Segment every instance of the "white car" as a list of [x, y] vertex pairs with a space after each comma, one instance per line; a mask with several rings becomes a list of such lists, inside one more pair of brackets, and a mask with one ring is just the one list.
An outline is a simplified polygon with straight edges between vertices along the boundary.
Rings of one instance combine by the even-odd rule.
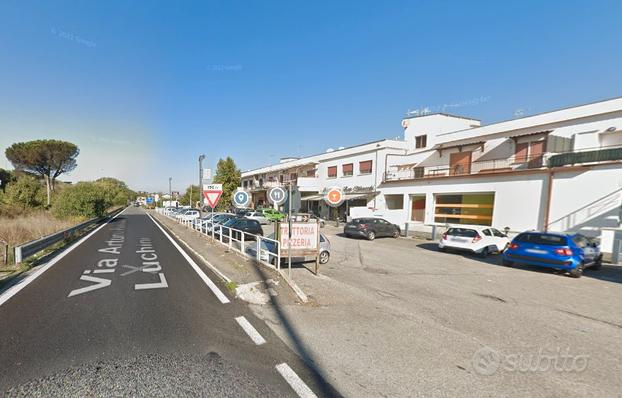
[[452, 250], [467, 251], [485, 256], [491, 253], [500, 253], [504, 251], [510, 243], [510, 239], [502, 232], [494, 228], [485, 226], [481, 226], [461, 225], [462, 226], [451, 227], [443, 234], [438, 244], [439, 250], [443, 251]]
[[260, 224], [265, 225], [269, 224], [269, 221], [265, 216], [262, 211], [254, 211], [247, 213], [245, 217], [249, 219], [255, 220], [259, 222]]
[[196, 219], [200, 217], [200, 212], [197, 210], [186, 210], [186, 211], [179, 215], [179, 219], [183, 221], [191, 221]]

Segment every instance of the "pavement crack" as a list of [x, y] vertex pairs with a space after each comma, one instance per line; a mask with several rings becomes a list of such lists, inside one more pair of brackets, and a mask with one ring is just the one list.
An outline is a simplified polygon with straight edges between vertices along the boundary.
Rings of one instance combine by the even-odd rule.
[[601, 323], [621, 329], [622, 329], [622, 325], [618, 324], [608, 321], [585, 315], [570, 311], [559, 309], [557, 309], [557, 311], [570, 315], [581, 318], [590, 320]]

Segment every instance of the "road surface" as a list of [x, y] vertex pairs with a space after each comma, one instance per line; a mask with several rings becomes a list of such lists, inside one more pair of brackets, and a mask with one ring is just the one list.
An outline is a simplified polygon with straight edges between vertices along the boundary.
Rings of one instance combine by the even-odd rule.
[[249, 311], [243, 303], [235, 301], [228, 292], [218, 286], [216, 278], [197, 264], [140, 208], [127, 209], [48, 264], [41, 266], [17, 284], [4, 291], [0, 297], [0, 385], [4, 395], [83, 396], [314, 396], [338, 395], [317, 372], [310, 368]]

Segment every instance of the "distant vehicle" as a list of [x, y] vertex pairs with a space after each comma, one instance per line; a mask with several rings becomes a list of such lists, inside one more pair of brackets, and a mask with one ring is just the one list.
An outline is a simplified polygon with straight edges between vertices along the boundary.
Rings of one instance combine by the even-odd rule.
[[189, 209], [179, 214], [179, 219], [185, 221], [189, 221], [194, 220], [200, 217], [200, 213], [198, 209]]
[[[277, 244], [272, 241], [262, 239], [260, 244], [261, 246], [261, 252], [260, 256], [261, 260], [272, 263], [274, 265], [276, 264]], [[329, 262], [330, 258], [330, 249], [331, 247], [329, 239], [322, 233], [320, 233], [320, 247], [319, 260], [320, 264], [325, 264]], [[315, 261], [315, 257], [292, 257], [292, 263], [299, 263], [309, 261]], [[245, 250], [250, 256], [256, 256], [256, 251], [255, 247], [250, 247]], [[271, 233], [266, 237], [275, 241], [275, 234]], [[287, 257], [281, 257], [281, 264], [285, 263], [288, 261]], [[268, 252], [274, 254], [269, 256]]]
[[505, 234], [494, 228], [483, 226], [466, 226], [451, 227], [443, 234], [438, 244], [439, 250], [444, 251], [450, 250], [465, 251], [478, 254], [484, 257], [491, 253], [502, 253], [510, 243], [509, 239]]
[[250, 219], [258, 221], [261, 225], [269, 224], [269, 221], [262, 211], [253, 211], [251, 212], [246, 214], [246, 217]]
[[270, 221], [280, 221], [284, 219], [285, 218], [285, 214], [284, 214], [279, 211], [275, 209], [269, 208], [262, 210], [264, 216]]
[[224, 237], [229, 237], [231, 233], [232, 238], [240, 241], [243, 232], [245, 240], [253, 240], [255, 239], [254, 235], [258, 235], [263, 236], [263, 229], [258, 221], [249, 219], [244, 217], [236, 217], [230, 219], [223, 224], [221, 226], [217, 231]]
[[319, 224], [322, 229], [325, 225], [325, 220], [313, 214], [309, 213], [297, 213], [292, 215], [292, 217], [293, 221], [300, 222], [306, 222], [311, 221], [318, 222]]
[[239, 216], [245, 216], [250, 213], [254, 212], [256, 210], [249, 208], [236, 208], [235, 210], [235, 214]]
[[135, 207], [140, 207], [140, 203], [138, 202], [134, 202], [133, 205]]
[[356, 218], [349, 222], [344, 227], [344, 234], [348, 237], [363, 237], [369, 240], [373, 240], [377, 237], [388, 237], [399, 238], [401, 232], [400, 227], [381, 218]]
[[536, 232], [523, 232], [514, 238], [508, 248], [503, 255], [503, 265], [510, 266], [517, 264], [533, 265], [566, 271], [573, 277], [577, 278], [581, 277], [585, 268], [599, 269], [602, 264], [602, 254], [597, 243], [580, 234], [571, 234]]

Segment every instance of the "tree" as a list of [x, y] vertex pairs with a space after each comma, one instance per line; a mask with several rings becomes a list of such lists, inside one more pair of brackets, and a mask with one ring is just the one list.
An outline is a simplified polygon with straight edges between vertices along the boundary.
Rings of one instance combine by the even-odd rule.
[[3, 196], [3, 201], [9, 206], [24, 210], [41, 206], [43, 203], [44, 198], [42, 197], [41, 186], [40, 182], [36, 179], [30, 176], [22, 175], [8, 185]]
[[0, 188], [3, 192], [4, 191], [8, 183], [14, 181], [15, 179], [14, 173], [11, 171], [0, 168]]
[[60, 193], [58, 200], [55, 201], [52, 207], [52, 213], [59, 218], [78, 217], [90, 218], [103, 216], [106, 210], [111, 204], [107, 199], [107, 195], [103, 186], [97, 183], [93, 182], [79, 182], [78, 184], [67, 187]]
[[[197, 201], [200, 201], [200, 196], [199, 187], [196, 185], [190, 185], [186, 190], [179, 200], [179, 201], [182, 206], [185, 205], [191, 205], [193, 208]], [[192, 192], [192, 196], [190, 196], [191, 190]]]
[[233, 193], [236, 191], [240, 184], [241, 173], [234, 161], [230, 156], [225, 159], [220, 159], [217, 164], [216, 173], [212, 182], [223, 185], [223, 193], [218, 204], [217, 209], [221, 210], [229, 208], [231, 206]]
[[54, 184], [57, 177], [64, 173], [71, 172], [77, 166], [76, 159], [79, 154], [79, 148], [74, 144], [69, 142], [57, 140], [37, 140], [25, 142], [17, 143], [6, 149], [5, 154], [8, 160], [12, 163], [16, 170], [34, 173], [40, 176], [46, 181], [47, 205], [50, 205], [51, 197], [51, 193], [54, 189]]
[[110, 204], [119, 206], [127, 204], [128, 200], [130, 200], [135, 197], [135, 193], [128, 188], [126, 183], [117, 179], [110, 177], [102, 177], [94, 182], [103, 188], [106, 200]]

